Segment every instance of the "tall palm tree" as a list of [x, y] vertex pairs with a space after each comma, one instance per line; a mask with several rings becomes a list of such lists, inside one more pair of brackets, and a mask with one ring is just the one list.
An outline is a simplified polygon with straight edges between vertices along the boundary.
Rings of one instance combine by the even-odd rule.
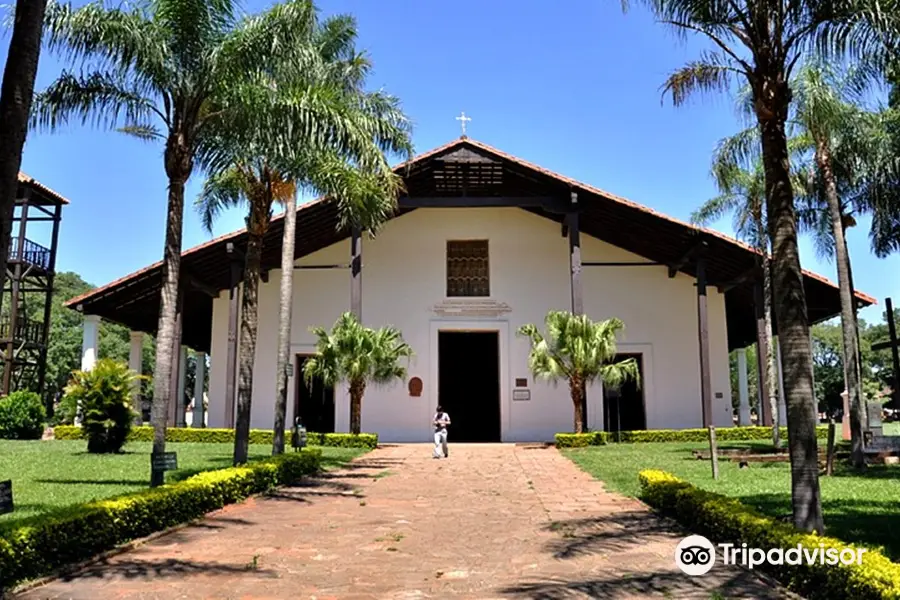
[[865, 210], [869, 202], [871, 165], [877, 161], [880, 123], [879, 117], [860, 108], [865, 81], [863, 72], [839, 73], [825, 64], [807, 63], [799, 72], [794, 83], [795, 97], [792, 124], [798, 140], [806, 144], [813, 158], [814, 168], [808, 182], [809, 209], [801, 212], [808, 227], [817, 233], [817, 245], [820, 255], [835, 256], [841, 304], [844, 378], [850, 405], [851, 461], [856, 468], [865, 468], [862, 429], [864, 412], [861, 388], [861, 372], [856, 304], [849, 253], [846, 241], [846, 230], [854, 221], [853, 212]]
[[236, 164], [229, 170], [217, 173], [208, 178], [197, 201], [206, 229], [211, 232], [215, 214], [223, 208], [245, 203], [249, 206], [249, 214], [246, 220], [248, 233], [243, 276], [239, 354], [238, 399], [234, 455], [234, 465], [246, 463], [249, 439], [249, 427], [253, 372], [258, 322], [258, 291], [264, 237], [268, 229], [273, 202], [286, 200], [294, 197], [296, 190], [293, 181], [286, 181], [264, 161]]
[[[247, 220], [248, 239], [243, 282], [237, 411], [234, 462], [239, 465], [247, 460], [257, 326], [258, 294], [263, 239], [269, 225], [273, 202], [291, 202], [296, 194], [296, 181], [309, 182], [328, 192], [344, 192], [351, 186], [351, 192], [337, 197], [356, 223], [378, 220], [395, 206], [399, 179], [391, 170], [382, 149], [410, 149], [408, 120], [399, 109], [396, 99], [380, 93], [372, 94], [361, 89], [370, 63], [355, 52], [356, 23], [348, 17], [336, 17], [310, 28], [308, 39], [298, 44], [286, 61], [263, 70], [250, 80], [259, 82], [248, 95], [257, 90], [271, 90], [262, 103], [252, 102], [253, 112], [237, 128], [212, 126], [203, 148], [211, 173], [197, 202], [208, 230], [219, 211], [246, 202], [250, 211]], [[292, 127], [298, 116], [295, 106], [311, 96], [327, 98], [328, 105], [354, 132], [352, 147], [345, 151], [328, 141], [304, 136], [305, 130]], [[372, 192], [377, 210], [365, 212], [356, 210], [362, 194]], [[284, 411], [276, 400], [276, 420], [282, 423], [272, 448], [283, 447]], [[232, 100], [240, 106], [247, 102], [248, 93], [239, 89]], [[302, 150], [284, 153], [286, 137], [290, 147]], [[359, 189], [361, 182], [375, 187]]]
[[691, 214], [691, 222], [704, 225], [716, 220], [728, 212], [733, 213], [733, 226], [737, 236], [751, 244], [759, 253], [759, 265], [763, 278], [763, 297], [764, 333], [767, 344], [763, 377], [767, 391], [773, 423], [772, 427], [773, 445], [777, 448], [781, 446], [780, 434], [778, 368], [773, 336], [772, 309], [772, 286], [768, 237], [766, 233], [765, 206], [765, 179], [762, 165], [757, 157], [748, 161], [744, 155], [752, 149], [747, 146], [758, 147], [758, 138], [752, 128], [721, 141], [714, 155], [712, 173], [721, 194], [706, 202]]
[[[100, 0], [76, 9], [67, 4], [50, 3], [45, 21], [51, 49], [62, 51], [65, 57], [83, 69], [79, 75], [67, 71], [35, 98], [34, 115], [38, 124], [53, 130], [73, 118], [130, 134], [142, 139], [164, 142], [163, 162], [168, 180], [167, 223], [163, 258], [153, 402], [151, 420], [155, 428], [153, 452], [164, 451], [167, 413], [179, 280], [185, 183], [194, 171], [195, 161], [207, 162], [202, 145], [208, 129], [218, 126], [222, 128], [254, 119], [257, 102], [268, 102], [268, 90], [254, 90], [247, 79], [276, 64], [309, 38], [309, 32], [315, 25], [315, 9], [310, 0], [288, 0], [255, 17], [239, 17], [236, 0], [153, 0], [129, 9], [109, 7]], [[356, 132], [329, 104], [329, 99], [309, 94], [301, 105], [295, 105], [292, 129], [311, 139], [325, 139], [343, 149], [353, 146]], [[245, 103], [228, 102], [239, 91], [245, 94]], [[157, 473], [151, 484], [163, 483]]]
[[616, 355], [616, 335], [625, 328], [621, 320], [614, 318], [594, 323], [587, 315], [578, 315], [565, 311], [550, 311], [545, 318], [546, 334], [542, 334], [535, 324], [525, 324], [518, 329], [517, 335], [529, 338], [532, 346], [529, 356], [529, 368], [535, 376], [553, 381], [567, 380], [574, 409], [574, 433], [583, 433], [582, 398], [587, 387], [599, 378], [609, 388], [617, 388], [627, 381], [639, 381], [638, 363], [632, 358], [614, 362]]
[[22, 153], [27, 133], [28, 122], [41, 46], [46, 0], [18, 0], [16, 4], [12, 32], [0, 94], [0, 291], [4, 288], [15, 203], [18, 187], [18, 173], [21, 165]]
[[348, 312], [343, 314], [334, 325], [330, 333], [322, 328], [313, 328], [312, 332], [318, 337], [316, 354], [305, 363], [303, 375], [307, 381], [320, 376], [326, 385], [333, 385], [343, 381], [349, 385], [350, 405], [350, 432], [358, 435], [361, 430], [361, 405], [366, 388], [370, 383], [387, 384], [406, 377], [406, 368], [400, 364], [401, 359], [412, 357], [412, 349], [404, 342], [400, 331], [392, 327], [384, 327], [376, 330], [364, 327], [354, 314]]
[[778, 324], [788, 419], [793, 521], [796, 527], [805, 531], [823, 531], [823, 523], [818, 475], [818, 455], [816, 435], [817, 409], [813, 393], [812, 360], [806, 302], [798, 249], [797, 224], [791, 180], [786, 128], [791, 99], [790, 78], [796, 65], [813, 42], [818, 42], [822, 51], [837, 49], [841, 41], [834, 23], [847, 18], [851, 2], [837, 0], [643, 0], [657, 18], [683, 36], [697, 32], [715, 47], [670, 76], [663, 87], [675, 105], [682, 105], [694, 92], [728, 91], [738, 82], [750, 85], [754, 111], [761, 138], [762, 158], [766, 184], [767, 224], [772, 256], [771, 261], [775, 311]]

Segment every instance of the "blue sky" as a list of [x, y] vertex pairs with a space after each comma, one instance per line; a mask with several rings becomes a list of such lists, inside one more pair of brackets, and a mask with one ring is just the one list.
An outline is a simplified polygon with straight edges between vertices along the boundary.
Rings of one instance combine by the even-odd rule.
[[[468, 135], [519, 157], [682, 219], [716, 192], [708, 173], [711, 152], [717, 141], [740, 128], [730, 97], [722, 95], [695, 100], [687, 107], [675, 108], [661, 101], [660, 86], [668, 74], [706, 48], [701, 39], [680, 40], [640, 7], [623, 14], [618, 0], [568, 0], [560, 11], [539, 0], [458, 0], [452, 4], [411, 0], [331, 0], [320, 3], [326, 14], [351, 13], [358, 18], [361, 48], [367, 49], [376, 67], [369, 83], [399, 96], [415, 125], [416, 152], [423, 152], [459, 136], [459, 111], [472, 116]], [[55, 133], [31, 132], [26, 147], [22, 170], [71, 199], [63, 214], [58, 269], [76, 271], [93, 284], [103, 284], [158, 260], [162, 254], [167, 186], [159, 146], [77, 124]], [[856, 284], [883, 304], [861, 313], [866, 320], [879, 320], [886, 295], [900, 300], [899, 257], [877, 260], [869, 251], [866, 219], [848, 234]], [[188, 185], [184, 248], [209, 240], [191, 205], [203, 180], [198, 172]], [[835, 280], [834, 264], [818, 260], [808, 239], [801, 242], [803, 266]], [[47, 51], [41, 58], [37, 87], [48, 85], [64, 65]], [[214, 236], [243, 227], [242, 211], [230, 211], [218, 221]], [[244, 5], [251, 13], [266, 7], [270, 2], [251, 0]], [[730, 217], [714, 226], [731, 235]], [[2, 41], [3, 62], [9, 39], [7, 32]]]

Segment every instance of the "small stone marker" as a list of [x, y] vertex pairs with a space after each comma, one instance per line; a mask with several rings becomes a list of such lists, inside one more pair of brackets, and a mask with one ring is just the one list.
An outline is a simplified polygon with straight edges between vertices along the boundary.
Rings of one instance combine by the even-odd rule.
[[151, 453], [151, 469], [154, 471], [160, 471], [177, 470], [177, 452], [167, 452], [165, 453]]
[[13, 500], [12, 483], [10, 479], [6, 481], [0, 482], [0, 514], [4, 514], [13, 512], [14, 508]]

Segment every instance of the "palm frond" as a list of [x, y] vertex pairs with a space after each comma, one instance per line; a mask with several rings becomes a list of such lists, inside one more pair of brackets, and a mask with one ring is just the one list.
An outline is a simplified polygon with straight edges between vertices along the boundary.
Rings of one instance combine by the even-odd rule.
[[95, 69], [115, 71], [120, 74], [130, 73], [133, 78], [142, 79], [149, 85], [161, 88], [172, 78], [173, 73], [170, 67], [170, 47], [162, 41], [162, 34], [157, 23], [144, 11], [108, 7], [99, 1], [91, 2], [75, 10], [70, 4], [49, 0], [45, 16], [45, 39], [51, 51], [61, 53], [66, 62], [79, 62], [83, 65], [90, 62]]
[[161, 132], [156, 127], [151, 124], [138, 124], [134, 123], [118, 128], [117, 131], [145, 141], [157, 141], [164, 138]]
[[669, 95], [674, 106], [682, 106], [693, 94], [704, 93], [729, 91], [734, 81], [734, 75], [741, 73], [736, 69], [726, 64], [722, 57], [712, 53], [707, 53], [701, 60], [691, 62], [671, 74], [662, 86], [663, 96]]
[[65, 71], [49, 87], [35, 95], [32, 105], [31, 125], [52, 130], [68, 123], [70, 119], [75, 118], [86, 124], [112, 129], [119, 127], [121, 123], [145, 123], [158, 112], [152, 100], [142, 95], [141, 90], [135, 89], [130, 80], [122, 75], [114, 72], [96, 72], [80, 77]]
[[220, 213], [228, 208], [234, 207], [246, 202], [248, 188], [251, 184], [248, 180], [247, 173], [236, 166], [229, 169], [212, 174], [206, 180], [200, 194], [194, 204], [208, 233], [212, 231], [213, 224]]

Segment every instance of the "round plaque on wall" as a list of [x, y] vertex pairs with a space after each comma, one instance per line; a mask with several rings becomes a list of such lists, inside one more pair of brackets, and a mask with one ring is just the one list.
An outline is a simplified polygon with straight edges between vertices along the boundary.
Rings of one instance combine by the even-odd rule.
[[420, 397], [422, 392], [423, 386], [422, 380], [418, 377], [414, 377], [409, 380], [408, 387], [410, 396], [415, 397]]

